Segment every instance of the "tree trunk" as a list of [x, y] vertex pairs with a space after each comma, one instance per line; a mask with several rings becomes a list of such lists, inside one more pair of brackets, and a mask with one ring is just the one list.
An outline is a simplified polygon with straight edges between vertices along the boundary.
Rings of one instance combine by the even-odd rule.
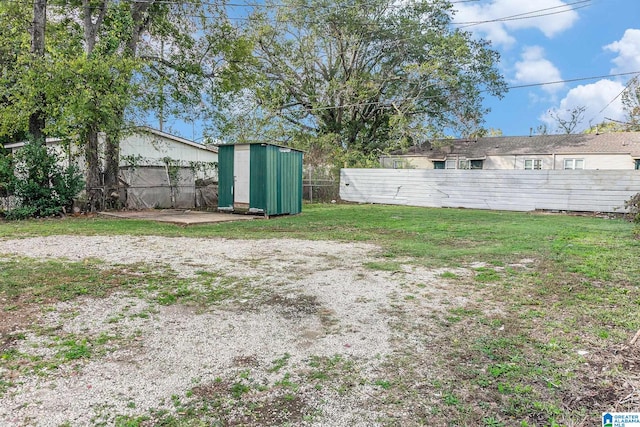
[[[104, 187], [105, 195], [110, 197], [111, 194], [118, 191], [119, 157], [119, 144], [121, 135], [119, 131], [117, 134], [106, 136], [105, 144]], [[133, 58], [136, 56], [138, 43], [141, 34], [148, 25], [147, 11], [154, 1], [152, 0], [147, 0], [142, 2], [134, 2], [131, 6], [131, 14], [134, 25], [129, 39], [126, 44], [127, 48], [126, 54]], [[124, 123], [124, 110], [117, 111], [117, 115]]]
[[[47, 0], [34, 0], [33, 7], [33, 11], [34, 15], [33, 19], [31, 37], [31, 52], [35, 60], [39, 60], [44, 57], [45, 47], [46, 6]], [[34, 139], [39, 140], [44, 139], [45, 115], [44, 108], [46, 100], [44, 93], [40, 92], [36, 94], [35, 107], [29, 117], [29, 132]]]
[[101, 180], [101, 168], [99, 154], [99, 150], [98, 131], [94, 123], [88, 127], [85, 137], [86, 182], [87, 206], [90, 211], [102, 210], [103, 206], [103, 188]]
[[116, 135], [107, 135], [105, 142], [105, 158], [104, 181], [104, 186], [105, 194], [111, 202], [116, 202], [118, 197], [114, 195], [119, 194], [118, 182], [119, 168], [119, 143], [120, 133]]
[[[100, 162], [99, 155], [98, 133], [100, 129], [95, 124], [87, 128], [85, 138], [85, 151], [87, 163], [87, 174], [86, 178], [87, 200], [91, 210], [105, 209], [105, 202], [111, 199], [111, 194], [118, 191], [119, 155], [120, 132], [106, 135], [104, 151], [105, 157], [103, 166]], [[82, 0], [85, 47], [88, 57], [92, 54], [94, 48], [108, 8], [109, 0], [101, 0], [97, 5], [89, 0]], [[149, 24], [148, 10], [155, 0], [132, 1], [131, 8], [131, 15], [133, 22], [132, 32], [126, 42], [126, 50], [125, 55], [135, 58], [140, 36]], [[120, 110], [115, 113], [124, 122], [124, 110]], [[104, 171], [104, 182], [100, 179]]]

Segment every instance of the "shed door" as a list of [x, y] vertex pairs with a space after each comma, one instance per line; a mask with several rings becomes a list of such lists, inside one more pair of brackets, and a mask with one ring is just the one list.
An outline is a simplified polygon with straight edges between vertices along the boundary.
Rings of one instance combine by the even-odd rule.
[[234, 167], [234, 204], [249, 204], [250, 189], [250, 145], [246, 144], [247, 145], [239, 145], [235, 146]]

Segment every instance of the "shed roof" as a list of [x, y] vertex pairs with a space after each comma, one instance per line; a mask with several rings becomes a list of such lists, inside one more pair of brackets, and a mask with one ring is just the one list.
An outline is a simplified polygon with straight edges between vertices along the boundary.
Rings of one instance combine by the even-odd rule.
[[300, 149], [295, 148], [279, 144], [270, 143], [262, 142], [246, 142], [242, 143], [224, 143], [216, 144], [216, 147], [231, 146], [257, 145], [266, 146], [272, 146], [290, 150], [304, 153], [304, 151]]
[[420, 156], [435, 159], [442, 159], [449, 155], [462, 155], [468, 158], [482, 158], [486, 156], [509, 155], [582, 154], [629, 154], [635, 158], [640, 158], [640, 132], [620, 132], [616, 133], [596, 134], [572, 134], [505, 137], [484, 137], [472, 139], [432, 140], [420, 146], [413, 146], [406, 150], [391, 152], [395, 155]]

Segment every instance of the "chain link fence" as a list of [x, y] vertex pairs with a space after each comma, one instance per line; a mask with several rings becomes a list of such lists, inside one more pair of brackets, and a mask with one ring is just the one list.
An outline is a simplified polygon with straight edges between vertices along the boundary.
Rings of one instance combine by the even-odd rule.
[[339, 181], [332, 178], [330, 179], [303, 179], [303, 199], [312, 202], [329, 202], [333, 200], [337, 200], [339, 196]]

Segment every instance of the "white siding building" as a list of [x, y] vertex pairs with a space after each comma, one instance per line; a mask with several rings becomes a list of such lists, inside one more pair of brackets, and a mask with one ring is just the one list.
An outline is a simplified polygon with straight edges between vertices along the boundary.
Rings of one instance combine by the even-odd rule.
[[476, 169], [499, 170], [564, 170], [573, 169], [596, 170], [619, 170], [640, 169], [640, 132], [622, 132], [618, 133], [565, 135], [545, 135], [526, 137], [490, 137], [461, 140], [445, 140], [429, 141], [420, 146], [415, 146], [403, 151], [398, 151], [380, 158], [381, 166], [386, 168], [427, 169]]
[[[123, 135], [119, 148], [119, 196], [105, 195], [105, 205], [109, 198], [116, 200], [116, 205], [133, 209], [156, 207], [191, 208], [204, 205], [200, 202], [196, 188], [196, 180], [201, 180], [206, 183], [217, 182], [218, 176], [218, 148], [198, 143], [148, 127], [137, 127]], [[82, 147], [75, 143], [56, 138], [49, 138], [46, 142], [50, 149], [60, 155], [61, 160], [66, 164], [73, 162], [78, 166], [81, 172], [86, 172], [86, 164]], [[13, 152], [24, 146], [24, 142], [4, 145]], [[104, 135], [100, 139], [100, 149], [104, 150]], [[104, 156], [101, 152], [102, 163], [104, 171]]]
[[[201, 144], [145, 126], [135, 128], [129, 132], [124, 134], [120, 144], [120, 167], [155, 166], [163, 167], [169, 162], [184, 167], [191, 167], [194, 171], [197, 178], [217, 178], [218, 151], [216, 147]], [[79, 166], [81, 170], [85, 170], [84, 154], [81, 148], [72, 142], [67, 144], [60, 138], [48, 138], [46, 142], [48, 147], [61, 156], [66, 163], [70, 159]], [[24, 146], [24, 142], [5, 144], [5, 148], [14, 152]], [[104, 144], [104, 134], [100, 139], [102, 147]]]

